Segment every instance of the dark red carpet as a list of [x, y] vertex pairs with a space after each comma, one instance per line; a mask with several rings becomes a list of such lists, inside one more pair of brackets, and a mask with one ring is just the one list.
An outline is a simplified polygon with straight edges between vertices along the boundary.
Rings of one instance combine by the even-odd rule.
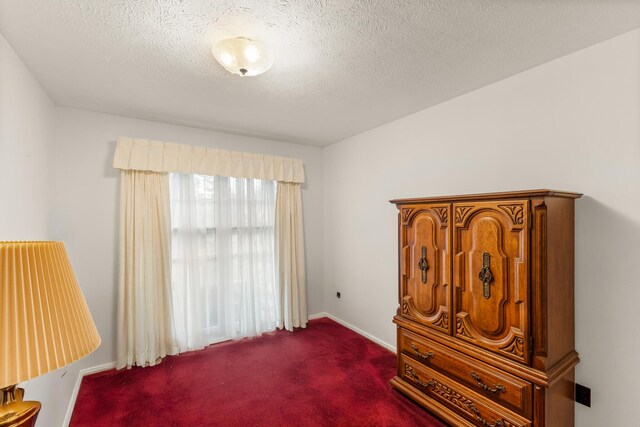
[[390, 387], [388, 381], [395, 375], [396, 361], [394, 354], [326, 317], [311, 321], [306, 329], [293, 332], [275, 332], [256, 338], [213, 345], [203, 350], [167, 358], [157, 366], [118, 371], [112, 370], [83, 378], [70, 426], [363, 426], [444, 426], [441, 422]]

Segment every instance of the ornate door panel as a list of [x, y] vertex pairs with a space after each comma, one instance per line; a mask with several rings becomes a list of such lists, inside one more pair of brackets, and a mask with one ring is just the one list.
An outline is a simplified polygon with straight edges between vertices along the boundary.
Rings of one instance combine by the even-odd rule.
[[454, 268], [454, 293], [455, 337], [469, 342], [520, 362], [529, 363], [529, 307], [528, 284], [529, 230], [529, 200], [515, 200], [494, 202], [458, 203], [453, 205], [455, 225], [453, 234]]
[[402, 316], [408, 318], [445, 333], [451, 334], [450, 309], [451, 304], [450, 277], [450, 232], [449, 221], [451, 210], [451, 204], [441, 204], [439, 205], [413, 205], [403, 206], [401, 210], [400, 241], [400, 299]]

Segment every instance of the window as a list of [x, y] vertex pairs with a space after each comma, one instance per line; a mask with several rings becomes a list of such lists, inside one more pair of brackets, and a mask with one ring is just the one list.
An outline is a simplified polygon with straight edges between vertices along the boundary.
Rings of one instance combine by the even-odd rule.
[[201, 348], [208, 344], [234, 338], [257, 335], [276, 328], [275, 299], [274, 224], [276, 181], [187, 174], [170, 174], [172, 246], [172, 294], [176, 332], [181, 352]]

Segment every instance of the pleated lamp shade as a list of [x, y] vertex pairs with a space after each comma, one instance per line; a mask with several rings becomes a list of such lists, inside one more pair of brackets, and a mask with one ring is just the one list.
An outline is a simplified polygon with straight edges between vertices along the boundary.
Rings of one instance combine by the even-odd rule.
[[101, 340], [77, 282], [64, 246], [63, 242], [0, 242], [0, 388], [10, 386], [67, 365], [89, 354], [99, 346]]

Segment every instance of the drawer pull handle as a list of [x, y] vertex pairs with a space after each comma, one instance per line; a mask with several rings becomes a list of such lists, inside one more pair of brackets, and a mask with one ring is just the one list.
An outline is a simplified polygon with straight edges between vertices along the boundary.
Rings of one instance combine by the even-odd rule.
[[418, 268], [422, 271], [421, 278], [421, 282], [426, 285], [427, 279], [427, 271], [429, 267], [428, 265], [427, 258], [427, 250], [426, 246], [422, 246], [421, 249], [421, 257], [418, 263]]
[[417, 374], [413, 370], [409, 369], [405, 371], [420, 385], [424, 387], [435, 387], [436, 383], [432, 380], [426, 381], [428, 382], [423, 382]]
[[415, 354], [423, 359], [424, 361], [428, 361], [429, 358], [433, 358], [434, 357], [434, 353], [432, 352], [422, 353], [414, 343], [412, 343], [410, 344]]
[[504, 421], [502, 420], [497, 420], [493, 423], [488, 422], [488, 421], [483, 418], [482, 417], [479, 410], [475, 407], [472, 402], [471, 402], [467, 404], [467, 406], [473, 413], [478, 421], [484, 426], [489, 427], [505, 427], [506, 425]]
[[489, 386], [483, 382], [476, 372], [471, 372], [471, 376], [475, 381], [477, 385], [485, 390], [490, 392], [493, 393], [498, 393], [500, 392], [505, 393], [506, 389], [502, 384], [498, 384], [493, 387]]

